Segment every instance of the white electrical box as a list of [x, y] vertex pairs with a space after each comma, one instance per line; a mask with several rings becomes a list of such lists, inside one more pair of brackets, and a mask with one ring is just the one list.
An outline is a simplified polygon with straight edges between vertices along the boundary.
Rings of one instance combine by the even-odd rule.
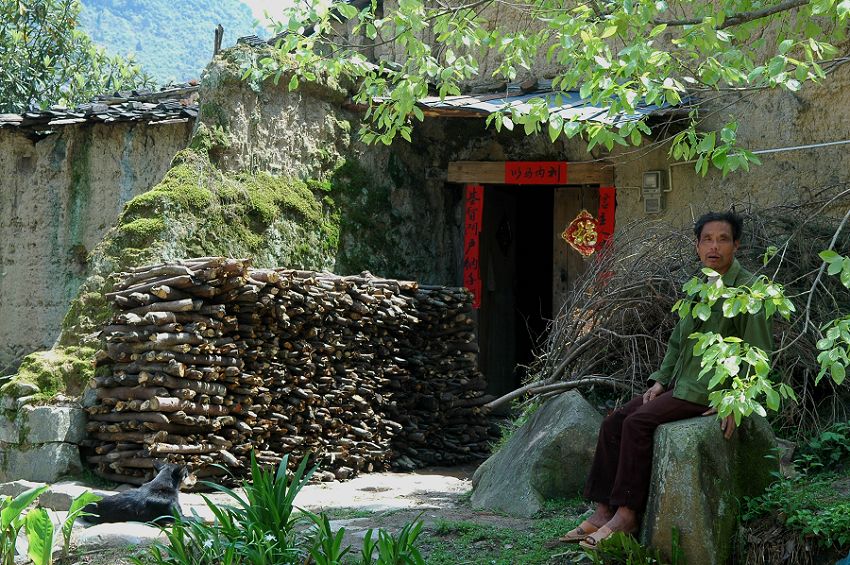
[[647, 171], [643, 173], [643, 178], [641, 190], [641, 196], [644, 203], [644, 211], [648, 214], [655, 214], [660, 213], [664, 210], [663, 201], [664, 181], [665, 179], [663, 171], [658, 170], [654, 171]]

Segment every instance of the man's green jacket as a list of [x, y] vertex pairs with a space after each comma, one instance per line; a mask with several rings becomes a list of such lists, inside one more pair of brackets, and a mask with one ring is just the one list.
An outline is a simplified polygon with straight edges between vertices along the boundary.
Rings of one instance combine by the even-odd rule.
[[[651, 374], [649, 378], [669, 388], [672, 382], [674, 386], [673, 397], [698, 404], [709, 405], [707, 386], [712, 374], [707, 374], [700, 378], [701, 364], [701, 357], [694, 356], [693, 350], [696, 340], [687, 337], [694, 332], [715, 332], [725, 337], [736, 336], [752, 346], [758, 347], [771, 354], [773, 346], [771, 321], [766, 319], [763, 310], [754, 315], [740, 314], [732, 318], [724, 317], [722, 311], [723, 299], [714, 303], [709, 320], [703, 321], [690, 315], [679, 320], [670, 337], [667, 350], [659, 370]], [[751, 273], [742, 268], [736, 258], [729, 269], [722, 277], [725, 286], [740, 286], [750, 284], [754, 277]]]

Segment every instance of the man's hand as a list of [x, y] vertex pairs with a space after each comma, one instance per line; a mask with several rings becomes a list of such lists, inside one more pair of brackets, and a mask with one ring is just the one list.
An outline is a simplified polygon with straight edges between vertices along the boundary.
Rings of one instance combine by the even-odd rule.
[[[722, 431], [725, 439], [730, 439], [732, 435], [736, 428], [736, 424], [733, 413], [722, 419], [720, 421], [721, 432]], [[717, 410], [715, 408], [711, 408], [703, 413], [704, 416], [716, 414]]]
[[656, 381], [643, 395], [643, 405], [655, 399], [657, 395], [661, 394], [665, 391], [665, 387]]

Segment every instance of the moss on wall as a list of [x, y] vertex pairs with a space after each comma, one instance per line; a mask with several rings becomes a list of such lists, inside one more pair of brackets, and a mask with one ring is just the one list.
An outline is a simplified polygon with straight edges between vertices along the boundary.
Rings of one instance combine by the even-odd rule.
[[72, 303], [64, 322], [61, 343], [96, 345], [93, 334], [111, 317], [111, 309], [104, 296], [112, 287], [111, 274], [141, 264], [181, 259], [194, 256], [218, 255], [253, 258], [255, 266], [327, 269], [332, 268], [338, 245], [340, 215], [333, 194], [335, 188], [332, 182], [281, 178], [265, 172], [223, 172], [213, 165], [206, 150], [211, 146], [204, 141], [194, 140], [191, 148], [178, 153], [162, 181], [152, 189], [127, 203], [117, 223], [93, 254], [92, 262], [97, 273], [83, 284], [82, 291]]
[[20, 383], [27, 383], [37, 386], [40, 391], [37, 395], [46, 401], [61, 393], [75, 395], [80, 393], [86, 384], [94, 375], [94, 358], [95, 350], [87, 347], [57, 347], [50, 350], [33, 353], [25, 357], [19, 368], [17, 375], [0, 389], [0, 394], [5, 396], [20, 397]]

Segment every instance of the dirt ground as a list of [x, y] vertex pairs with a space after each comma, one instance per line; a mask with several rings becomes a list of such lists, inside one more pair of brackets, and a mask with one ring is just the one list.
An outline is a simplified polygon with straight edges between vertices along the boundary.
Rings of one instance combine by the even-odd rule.
[[[357, 554], [368, 529], [382, 529], [395, 533], [408, 523], [420, 520], [425, 523], [417, 546], [425, 553], [427, 563], [557, 563], [572, 563], [581, 561], [535, 557], [523, 558], [525, 551], [520, 547], [524, 540], [538, 546], [531, 538], [549, 535], [539, 531], [540, 519], [524, 519], [488, 512], [472, 510], [470, 503], [472, 466], [450, 468], [428, 468], [409, 473], [375, 473], [362, 475], [346, 482], [317, 483], [306, 486], [296, 499], [296, 506], [314, 512], [324, 512], [330, 517], [333, 530], [345, 529], [344, 545], [352, 545], [352, 554]], [[76, 563], [83, 565], [130, 565], [127, 550], [111, 549], [78, 556]], [[185, 514], [194, 511], [207, 518], [210, 514], [200, 494], [183, 494], [180, 499]], [[220, 505], [233, 501], [219, 492], [206, 495]], [[455, 561], [453, 544], [460, 544], [466, 553]], [[577, 513], [564, 517], [565, 525], [578, 519]], [[554, 528], [567, 527], [558, 522]], [[433, 552], [434, 562], [428, 557]]]

